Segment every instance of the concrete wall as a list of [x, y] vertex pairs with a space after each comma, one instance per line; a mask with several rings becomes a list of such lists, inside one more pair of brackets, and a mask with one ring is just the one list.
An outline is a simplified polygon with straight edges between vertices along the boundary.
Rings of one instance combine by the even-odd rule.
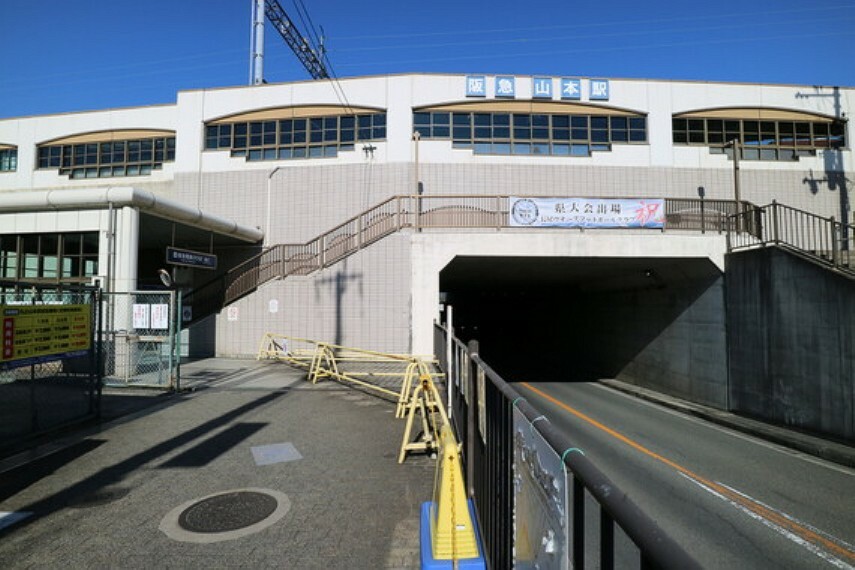
[[728, 255], [726, 263], [727, 316], [730, 348], [731, 410], [770, 421], [855, 441], [855, 281], [842, 277], [781, 250], [769, 248]]
[[[583, 232], [545, 231], [476, 233], [425, 233], [412, 235], [413, 300], [412, 329], [414, 352], [427, 353], [432, 351], [433, 333], [432, 324], [438, 313], [440, 273], [456, 256], [614, 258], [655, 258], [710, 259], [723, 266], [725, 239], [717, 234], [684, 234], [679, 237], [655, 231], [616, 231], [602, 230]], [[489, 287], [489, 276], [484, 276], [485, 287]], [[559, 302], [576, 302], [575, 300], [559, 299]]]
[[588, 363], [589, 378], [615, 378], [691, 401], [723, 409], [727, 401], [727, 354], [726, 345], [723, 277], [719, 269], [707, 260], [686, 260], [671, 267], [657, 270], [649, 286], [630, 290], [589, 293], [584, 299], [581, 317], [582, 327], [577, 342]]
[[386, 352], [410, 352], [411, 313], [409, 235], [397, 234], [386, 238], [333, 266], [307, 276], [295, 276], [265, 284], [256, 292], [223, 309], [217, 318], [216, 331], [217, 355], [227, 357], [255, 357], [263, 334], [267, 332]]

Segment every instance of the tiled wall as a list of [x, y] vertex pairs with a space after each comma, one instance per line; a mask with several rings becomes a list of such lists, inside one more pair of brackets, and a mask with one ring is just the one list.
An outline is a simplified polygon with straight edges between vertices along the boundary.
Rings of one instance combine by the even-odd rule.
[[[227, 321], [225, 310], [218, 319], [217, 352], [223, 355], [254, 355], [259, 338], [266, 330], [379, 350], [407, 350], [410, 342], [410, 254], [407, 234], [399, 234], [369, 246], [366, 250], [317, 274], [266, 284], [261, 290], [238, 302], [239, 321]], [[304, 243], [392, 195], [410, 193], [413, 177], [412, 164], [404, 163], [385, 165], [368, 162], [362, 165], [340, 165], [282, 168], [271, 177], [270, 216], [267, 209], [267, 171], [208, 173], [202, 178], [200, 208], [250, 225], [271, 226], [269, 243]], [[733, 169], [693, 169], [592, 166], [422, 164], [419, 172], [426, 194], [526, 195], [696, 197], [698, 186], [704, 186], [709, 199], [733, 198]], [[826, 173], [765, 170], [747, 168], [741, 170], [742, 198], [762, 205], [774, 200], [824, 215], [840, 216], [840, 192], [830, 189]], [[183, 200], [195, 200], [199, 189], [196, 176], [184, 175], [177, 182], [177, 194]], [[340, 308], [336, 306], [335, 279], [344, 277], [345, 288]], [[279, 313], [269, 313], [269, 300], [279, 301]]]
[[[409, 235], [402, 233], [385, 238], [334, 266], [308, 276], [291, 277], [266, 284], [255, 293], [235, 303], [232, 309], [224, 308], [217, 320], [216, 342], [218, 356], [255, 356], [262, 335], [267, 332], [387, 352], [407, 352], [410, 348], [410, 287], [411, 276]], [[271, 312], [271, 301], [275, 301], [276, 313]]]

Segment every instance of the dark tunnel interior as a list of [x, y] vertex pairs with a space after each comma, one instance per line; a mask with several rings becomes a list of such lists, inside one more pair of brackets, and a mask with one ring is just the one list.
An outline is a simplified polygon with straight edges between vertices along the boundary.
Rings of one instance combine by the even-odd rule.
[[667, 387], [679, 393], [693, 383], [721, 374], [726, 366], [725, 318], [722, 272], [707, 258], [593, 258], [517, 257], [457, 257], [440, 273], [441, 300], [452, 307], [454, 334], [463, 341], [479, 340], [481, 357], [508, 381], [589, 381], [601, 378], [617, 378]]

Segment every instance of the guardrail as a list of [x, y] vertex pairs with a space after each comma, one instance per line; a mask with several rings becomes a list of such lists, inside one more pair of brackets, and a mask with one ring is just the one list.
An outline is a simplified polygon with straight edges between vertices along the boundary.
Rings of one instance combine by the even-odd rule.
[[[464, 344], [439, 325], [435, 325], [435, 351], [449, 381], [451, 418], [462, 446], [468, 492], [473, 499], [488, 562], [491, 568], [510, 568], [520, 564], [542, 563], [540, 567], [613, 568], [620, 553], [616, 550], [615, 527], [621, 528], [634, 544], [641, 568], [666, 568], [681, 569], [700, 568], [699, 564], [668, 536], [594, 465], [572, 443], [478, 356], [477, 343]], [[520, 509], [521, 494], [525, 485], [527, 471], [537, 472], [528, 481], [545, 503], [546, 519], [553, 513], [554, 526], [543, 529], [542, 536], [521, 536], [526, 531], [531, 532], [533, 526]], [[586, 506], [592, 499], [597, 503], [599, 517], [585, 516]], [[586, 543], [599, 539], [596, 549], [586, 548]]]
[[824, 217], [802, 210], [784, 205], [774, 201], [769, 205], [751, 208], [728, 217], [728, 252], [772, 245], [786, 249], [844, 273], [855, 274], [855, 225], [839, 223], [834, 217]]

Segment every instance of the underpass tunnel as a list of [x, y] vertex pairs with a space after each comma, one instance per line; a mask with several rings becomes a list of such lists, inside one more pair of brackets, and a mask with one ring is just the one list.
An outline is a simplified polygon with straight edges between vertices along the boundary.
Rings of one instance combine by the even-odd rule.
[[440, 273], [440, 288], [445, 302], [453, 307], [453, 325], [457, 336], [463, 340], [478, 339], [482, 358], [509, 381], [587, 381], [603, 378], [615, 378], [712, 403], [724, 398], [727, 373], [723, 273], [707, 258], [567, 258], [545, 257], [457, 257]]
[[[149, 214], [141, 213], [139, 223], [139, 250], [137, 274], [137, 287], [141, 289], [159, 289], [163, 287], [158, 276], [158, 269], [167, 268], [172, 272], [176, 285], [186, 289], [198, 287], [220, 275], [260, 251], [260, 246], [248, 243], [232, 236], [225, 235]], [[171, 247], [216, 255], [218, 259], [217, 267], [213, 269], [172, 265], [167, 263], [165, 257], [166, 248]]]

